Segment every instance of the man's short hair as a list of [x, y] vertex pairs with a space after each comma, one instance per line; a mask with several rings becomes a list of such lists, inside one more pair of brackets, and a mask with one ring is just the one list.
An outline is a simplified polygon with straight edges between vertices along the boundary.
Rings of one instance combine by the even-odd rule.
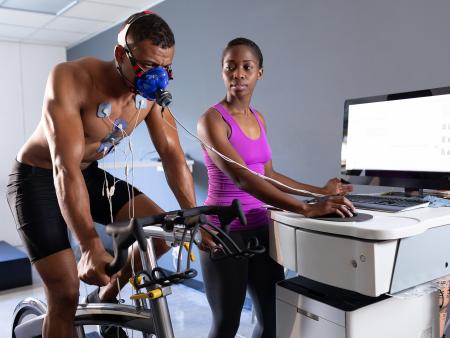
[[[119, 44], [124, 46], [126, 45], [131, 49], [133, 49], [133, 45], [144, 40], [150, 40], [153, 44], [165, 49], [174, 46], [175, 42], [173, 33], [168, 24], [158, 15], [152, 12], [146, 13], [145, 11], [131, 15], [124, 23], [119, 32]], [[123, 32], [124, 28], [128, 30], [127, 32]]]

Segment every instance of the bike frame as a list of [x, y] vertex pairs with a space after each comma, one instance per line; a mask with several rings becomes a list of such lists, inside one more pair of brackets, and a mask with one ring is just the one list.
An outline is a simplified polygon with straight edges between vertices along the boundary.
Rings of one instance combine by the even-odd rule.
[[[162, 297], [154, 299], [149, 299], [150, 308], [146, 307], [147, 302], [143, 301], [134, 301], [134, 306], [130, 305], [103, 303], [96, 303], [80, 304], [77, 309], [74, 324], [77, 338], [85, 338], [84, 325], [114, 325], [125, 319], [126, 321], [121, 323], [123, 327], [142, 332], [144, 338], [155, 335], [159, 338], [173, 338], [174, 336], [171, 318], [166, 298], [171, 292], [170, 286], [165, 286]], [[147, 251], [140, 250], [140, 254], [142, 262], [143, 270], [150, 271], [158, 267], [153, 245], [152, 238], [159, 238], [173, 243], [179, 246], [183, 235], [180, 231], [175, 230], [169, 233], [157, 226], [149, 226], [142, 228], [147, 239]], [[13, 338], [29, 338], [41, 335], [43, 323], [45, 317], [46, 307], [45, 303], [32, 298], [27, 298], [16, 308], [15, 314], [21, 305], [29, 305], [39, 308], [42, 314], [25, 322], [13, 328]], [[189, 241], [190, 235], [186, 234], [184, 240]], [[113, 317], [121, 318], [114, 323]], [[151, 288], [146, 288], [147, 292], [151, 291]]]
[[[166, 297], [171, 293], [170, 284], [179, 282], [184, 279], [192, 278], [196, 275], [196, 271], [189, 268], [190, 245], [188, 250], [186, 270], [167, 276], [163, 276], [157, 264], [152, 238], [159, 238], [181, 246], [186, 242], [199, 244], [199, 238], [191, 238], [201, 228], [219, 241], [224, 250], [225, 257], [247, 257], [264, 252], [265, 248], [261, 246], [256, 242], [254, 246], [249, 246], [245, 249], [240, 249], [227, 234], [228, 225], [234, 218], [239, 218], [242, 224], [246, 224], [246, 219], [238, 200], [233, 200], [230, 206], [206, 206], [168, 212], [157, 215], [123, 221], [114, 222], [106, 227], [107, 232], [113, 236], [114, 252], [114, 260], [105, 266], [105, 272], [111, 276], [122, 269], [128, 258], [128, 249], [136, 241], [138, 245], [144, 272], [136, 274], [138, 278], [133, 278], [134, 284], [137, 290], [146, 289], [146, 293], [140, 293], [132, 297], [134, 305], [99, 303], [91, 303], [79, 305], [76, 312], [74, 324], [75, 337], [85, 338], [84, 325], [109, 325], [127, 328], [142, 332], [144, 338], [150, 338], [153, 334], [160, 338], [173, 338], [174, 334]], [[27, 299], [19, 304], [14, 311], [12, 338], [28, 338], [40, 336], [45, 316], [46, 308], [45, 304], [37, 300]], [[203, 224], [215, 227], [207, 221], [206, 215], [217, 215], [224, 230], [216, 227], [216, 231], [224, 236], [223, 239]], [[34, 318], [26, 318], [31, 314]], [[181, 269], [179, 264], [177, 270]]]

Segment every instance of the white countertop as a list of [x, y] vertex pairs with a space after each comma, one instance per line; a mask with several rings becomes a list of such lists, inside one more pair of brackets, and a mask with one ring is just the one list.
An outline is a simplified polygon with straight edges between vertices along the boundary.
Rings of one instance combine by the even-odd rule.
[[372, 240], [390, 240], [408, 237], [420, 234], [431, 228], [444, 225], [450, 225], [450, 207], [432, 208], [428, 207], [408, 211], [392, 213], [364, 210], [358, 210], [358, 212], [370, 214], [374, 216], [371, 220], [360, 222], [338, 222], [319, 220], [305, 217], [302, 215], [284, 211], [269, 210], [269, 217], [274, 220], [291, 226], [309, 230], [333, 234]]

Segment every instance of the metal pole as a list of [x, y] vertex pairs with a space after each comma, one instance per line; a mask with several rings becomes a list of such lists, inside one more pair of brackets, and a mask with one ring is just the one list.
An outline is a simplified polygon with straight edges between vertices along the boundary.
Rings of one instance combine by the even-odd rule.
[[87, 337], [85, 335], [84, 327], [82, 326], [75, 326], [74, 330], [75, 332], [74, 338], [75, 337], [79, 338], [83, 338]]
[[[166, 298], [164, 296], [153, 300], [149, 300], [153, 316], [154, 321], [155, 333], [158, 338], [174, 338], [174, 335], [170, 315]], [[155, 268], [157, 267], [157, 262], [154, 250], [154, 246], [151, 239], [147, 239], [148, 244], [146, 253], [141, 251], [141, 257], [142, 263], [144, 270], [151, 272]], [[151, 291], [151, 288], [147, 288], [147, 291]]]

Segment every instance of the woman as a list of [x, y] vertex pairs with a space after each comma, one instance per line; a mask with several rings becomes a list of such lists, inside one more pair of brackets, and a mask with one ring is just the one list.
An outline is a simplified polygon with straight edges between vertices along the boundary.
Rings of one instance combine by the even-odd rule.
[[[224, 99], [206, 112], [198, 121], [198, 133], [201, 139], [224, 155], [258, 173], [263, 174], [293, 188], [326, 195], [342, 195], [351, 190], [351, 186], [344, 185], [337, 179], [332, 179], [322, 188], [307, 185], [296, 181], [274, 171], [271, 160], [271, 151], [266, 139], [265, 122], [261, 114], [249, 105], [257, 82], [263, 76], [263, 56], [258, 46], [252, 41], [245, 38], [238, 38], [229, 42], [222, 54], [222, 74], [227, 93]], [[208, 251], [214, 250], [216, 245], [207, 234], [204, 234], [201, 249], [201, 261], [206, 293], [213, 315], [213, 323], [209, 334], [210, 338], [226, 338], [235, 336], [239, 326], [240, 317], [247, 286], [256, 311], [257, 323], [252, 337], [275, 337], [275, 283], [284, 278], [283, 268], [270, 258], [268, 253], [256, 255], [250, 259], [211, 261]], [[248, 221], [248, 225], [243, 225], [237, 220], [230, 225], [230, 236], [243, 247], [255, 236], [266, 248], [268, 243], [267, 213], [262, 204], [268, 204], [310, 217], [334, 213], [342, 217], [352, 216], [353, 205], [342, 196], [329, 197], [311, 206], [289, 195], [298, 192], [274, 183], [270, 183], [235, 164], [226, 161], [212, 151], [203, 149], [209, 180], [208, 196], [205, 204], [226, 204], [236, 197], [240, 199]], [[218, 225], [217, 221], [213, 219], [213, 224]]]

